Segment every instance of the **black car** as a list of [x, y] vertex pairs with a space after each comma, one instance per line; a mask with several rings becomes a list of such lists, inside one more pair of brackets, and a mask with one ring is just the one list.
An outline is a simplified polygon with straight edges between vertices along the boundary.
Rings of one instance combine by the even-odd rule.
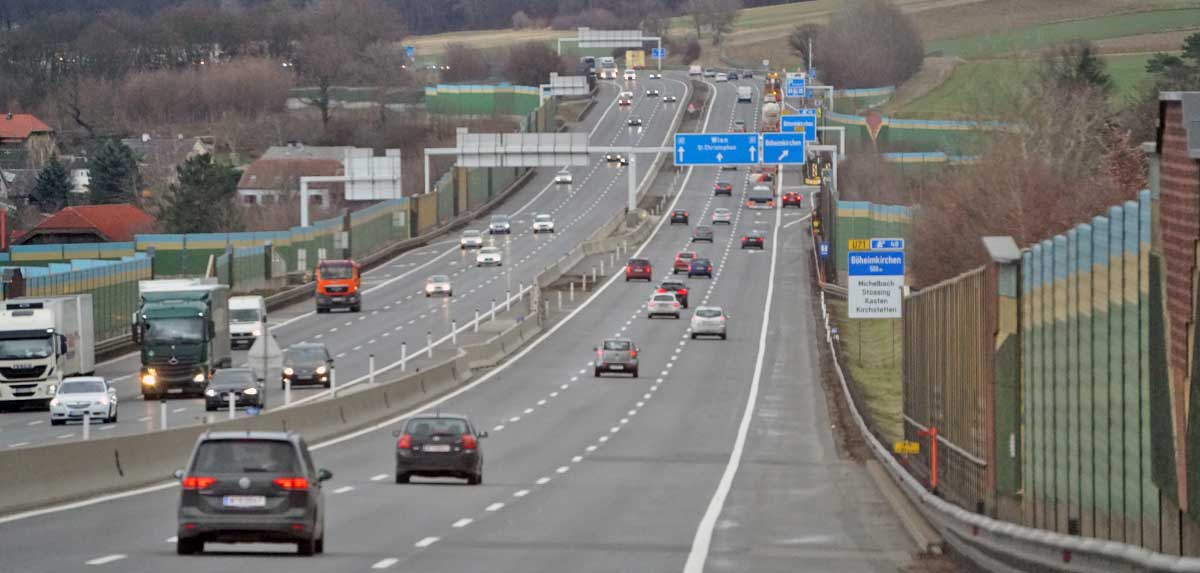
[[714, 185], [714, 196], [719, 196], [723, 195], [728, 196], [732, 196], [733, 191], [733, 187], [731, 183], [725, 182], [719, 182]]
[[660, 293], [672, 292], [683, 308], [688, 308], [688, 290], [685, 282], [679, 279], [670, 278], [663, 281], [655, 292]]
[[687, 225], [689, 222], [689, 215], [686, 210], [676, 209], [671, 212], [669, 223], [673, 225], [676, 224], [682, 224]]
[[660, 96], [660, 91], [656, 89], [648, 89], [650, 90], [646, 90], [645, 95], [647, 97], [656, 97]]
[[303, 384], [317, 384], [327, 388], [331, 387], [334, 363], [325, 345], [318, 343], [300, 343], [286, 349], [283, 356], [283, 366], [281, 388], [285, 388], [285, 384], [289, 379], [292, 385]]
[[469, 485], [479, 485], [483, 479], [483, 455], [478, 441], [488, 436], [487, 432], [476, 432], [467, 418], [460, 415], [439, 413], [434, 415], [423, 415], [410, 419], [403, 430], [393, 433], [397, 437], [395, 483], [409, 483], [411, 476], [452, 477], [466, 479]]
[[229, 431], [225, 432], [206, 432], [199, 437], [185, 469], [174, 472], [182, 486], [177, 515], [177, 553], [183, 555], [202, 552], [206, 542], [231, 543], [296, 543], [299, 554], [308, 556], [324, 552], [325, 526], [325, 511], [321, 484], [333, 477], [327, 469], [316, 469], [304, 439], [294, 432]]
[[672, 95], [668, 95], [663, 97], [663, 101], [666, 103], [674, 103], [678, 101], [678, 100], [677, 96]]
[[746, 235], [741, 238], [741, 248], [744, 249], [751, 248], [764, 249], [765, 245], [765, 238], [761, 232], [756, 230], [751, 230]]
[[755, 76], [754, 75], [752, 70], [745, 70], [741, 72], [741, 75], [743, 79], [751, 79]]
[[736, 171], [738, 170], [738, 166], [734, 164], [724, 164], [720, 167], [722, 171]]
[[739, 79], [738, 73], [732, 71], [727, 74], [727, 79], [730, 81], [735, 81]]
[[607, 153], [605, 156], [605, 160], [610, 163], [618, 163], [621, 165], [628, 165], [628, 159], [623, 155], [619, 153]]
[[692, 232], [692, 242], [700, 242], [705, 241], [710, 243], [714, 243], [714, 236], [713, 229], [708, 226], [696, 226]]
[[210, 381], [205, 391], [205, 404], [207, 412], [229, 407], [230, 395], [234, 396], [235, 407], [255, 407], [261, 409], [266, 407], [265, 384], [257, 378], [252, 370], [248, 368], [230, 368], [217, 370]]
[[688, 279], [697, 276], [704, 276], [712, 279], [713, 267], [711, 263], [708, 259], [700, 258], [696, 258], [691, 261], [688, 271]]
[[643, 120], [639, 117], [630, 117], [627, 122], [628, 126], [643, 126]]

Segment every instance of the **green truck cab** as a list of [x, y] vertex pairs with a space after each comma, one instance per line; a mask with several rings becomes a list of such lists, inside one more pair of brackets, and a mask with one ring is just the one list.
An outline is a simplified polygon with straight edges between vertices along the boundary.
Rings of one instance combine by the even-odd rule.
[[158, 399], [170, 395], [203, 395], [215, 370], [232, 366], [228, 313], [228, 286], [200, 281], [166, 281], [143, 281], [139, 284], [140, 298], [133, 325], [133, 341], [139, 345], [141, 359], [140, 386], [144, 400]]

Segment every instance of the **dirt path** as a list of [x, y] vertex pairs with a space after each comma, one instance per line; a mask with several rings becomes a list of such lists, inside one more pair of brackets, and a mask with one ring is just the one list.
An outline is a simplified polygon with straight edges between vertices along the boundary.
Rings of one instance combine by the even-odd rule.
[[891, 99], [882, 107], [882, 112], [886, 115], [929, 93], [943, 84], [950, 76], [956, 66], [965, 60], [955, 57], [926, 57], [920, 69], [914, 76], [897, 88]]

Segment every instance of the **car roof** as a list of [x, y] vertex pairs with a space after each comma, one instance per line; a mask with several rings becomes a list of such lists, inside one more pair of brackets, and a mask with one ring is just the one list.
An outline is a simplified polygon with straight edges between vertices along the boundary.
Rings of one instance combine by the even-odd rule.
[[467, 229], [463, 231], [463, 234], [481, 234], [481, 231], [476, 229]]
[[604, 342], [627, 342], [632, 343], [632, 340], [628, 338], [606, 338], [601, 340]]
[[714, 212], [730, 212], [729, 208], [719, 207], [714, 209]]
[[253, 375], [255, 373], [250, 368], [240, 367], [236, 367], [234, 368], [222, 368], [217, 370], [216, 373], [223, 373], [240, 374], [244, 373]]
[[311, 342], [304, 342], [300, 343], [297, 343], [289, 346], [287, 349], [305, 349], [316, 348], [325, 349], [326, 347], [325, 343]]
[[682, 279], [674, 278], [667, 278], [662, 281], [659, 285], [684, 285], [686, 284]]
[[211, 431], [201, 434], [198, 439], [202, 441], [213, 440], [224, 440], [245, 439], [268, 440], [293, 442], [299, 440], [300, 436], [294, 432], [266, 431], [258, 431], [246, 430], [244, 431]]
[[450, 280], [448, 276], [449, 275], [439, 274], [437, 275], [431, 275], [428, 280], [442, 282]]
[[437, 412], [432, 413], [423, 413], [412, 416], [409, 420], [418, 418], [425, 419], [451, 419], [469, 421], [469, 419], [466, 415], [453, 413]]
[[692, 262], [692, 264], [702, 263], [707, 262], [709, 262], [709, 258], [697, 257]]
[[62, 379], [62, 384], [65, 384], [69, 382], [92, 382], [97, 381], [102, 382], [106, 382], [105, 378], [101, 376], [74, 376]]
[[695, 309], [696, 311], [709, 310], [714, 310], [719, 311], [723, 313], [723, 307], [714, 305], [707, 306], [700, 306]]

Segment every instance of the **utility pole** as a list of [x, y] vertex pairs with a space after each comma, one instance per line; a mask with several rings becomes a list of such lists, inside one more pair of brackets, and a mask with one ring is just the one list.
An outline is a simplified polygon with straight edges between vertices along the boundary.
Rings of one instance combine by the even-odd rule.
[[[811, 35], [808, 39], [808, 49], [807, 53], [808, 57], [808, 69], [811, 70], [813, 66], [812, 61], [813, 63], [813, 55], [812, 40]], [[808, 78], [810, 82], [812, 78]]]

